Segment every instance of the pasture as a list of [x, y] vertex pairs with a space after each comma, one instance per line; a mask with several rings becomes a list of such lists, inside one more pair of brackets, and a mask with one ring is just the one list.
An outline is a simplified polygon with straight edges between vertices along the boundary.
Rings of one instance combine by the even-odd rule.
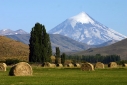
[[3, 72], [4, 71], [0, 71], [0, 85], [127, 85], [127, 68], [113, 68], [99, 69], [95, 69], [95, 71], [81, 71], [81, 69], [79, 68], [45, 68], [38, 66], [32, 66], [33, 70], [33, 76], [11, 76], [7, 75], [9, 74], [10, 67], [7, 67], [7, 71]]

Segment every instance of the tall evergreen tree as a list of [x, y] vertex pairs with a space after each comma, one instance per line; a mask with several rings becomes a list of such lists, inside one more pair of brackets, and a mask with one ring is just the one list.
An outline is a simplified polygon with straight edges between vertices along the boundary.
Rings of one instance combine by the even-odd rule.
[[64, 52], [61, 56], [61, 62], [64, 66], [66, 54]]
[[36, 23], [34, 27], [32, 29], [31, 33], [29, 34], [31, 34], [29, 42], [30, 42], [29, 47], [30, 52], [29, 55], [29, 62], [40, 62], [41, 63], [45, 62], [49, 62], [50, 58], [50, 57], [52, 54], [52, 52], [50, 40], [49, 36], [46, 32], [45, 26], [39, 23]]
[[59, 47], [56, 47], [56, 59], [55, 63], [58, 64], [58, 60], [60, 57], [60, 52]]

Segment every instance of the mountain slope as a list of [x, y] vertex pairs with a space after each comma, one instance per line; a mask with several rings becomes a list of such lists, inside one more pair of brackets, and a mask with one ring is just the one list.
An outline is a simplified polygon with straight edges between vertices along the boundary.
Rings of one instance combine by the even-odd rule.
[[50, 34], [50, 39], [52, 46], [53, 51], [55, 52], [55, 47], [59, 47], [61, 52], [75, 52], [80, 51], [86, 49], [88, 49], [90, 46], [83, 43], [81, 43], [67, 37], [56, 34]]
[[109, 41], [108, 41], [98, 45], [93, 45], [90, 47], [95, 48], [96, 48], [108, 46], [113, 44], [119, 41], [115, 40], [111, 40]]
[[67, 19], [63, 22], [52, 29], [47, 33], [54, 34], [60, 34], [71, 38], [77, 41], [85, 43], [89, 45], [96, 45], [101, 44], [103, 43], [111, 40], [115, 40], [119, 41], [126, 38], [127, 37], [115, 31], [114, 30], [107, 27], [96, 21], [87, 14], [85, 12], [81, 12], [81, 13], [68, 19]]
[[[90, 48], [90, 46], [83, 43], [78, 42], [72, 39], [65, 36], [64, 36], [57, 34], [50, 34], [50, 39], [53, 51], [54, 53], [55, 51], [55, 47], [59, 47], [61, 52], [74, 52], [84, 50]], [[30, 34], [18, 34], [16, 35], [5, 35], [8, 37], [15, 40], [25, 43], [25, 44], [29, 44], [29, 42]]]
[[28, 45], [22, 43], [18, 41], [13, 40], [4, 36], [0, 36], [0, 59], [1, 61], [9, 58], [17, 58], [22, 60], [26, 60], [24, 61], [28, 60], [29, 53], [29, 49]]
[[116, 43], [105, 47], [97, 48], [92, 48], [85, 51], [82, 51], [74, 54], [78, 55], [94, 55], [98, 54], [105, 55], [112, 55], [113, 54], [122, 56], [121, 57], [121, 59], [126, 59], [127, 61], [127, 39], [125, 39]]
[[19, 41], [23, 43], [28, 45], [29, 43], [30, 34], [18, 34], [14, 35], [7, 35], [5, 36], [14, 40]]

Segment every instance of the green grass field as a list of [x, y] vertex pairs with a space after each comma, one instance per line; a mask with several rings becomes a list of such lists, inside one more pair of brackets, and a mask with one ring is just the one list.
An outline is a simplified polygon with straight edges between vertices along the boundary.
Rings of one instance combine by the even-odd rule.
[[6, 72], [4, 72], [0, 71], [0, 85], [127, 85], [127, 68], [122, 68], [108, 69], [110, 68], [104, 69], [97, 69], [94, 71], [82, 71], [78, 68], [49, 68], [35, 67], [34, 65], [33, 70], [33, 76], [8, 76], [8, 72], [9, 74], [10, 67], [8, 67]]

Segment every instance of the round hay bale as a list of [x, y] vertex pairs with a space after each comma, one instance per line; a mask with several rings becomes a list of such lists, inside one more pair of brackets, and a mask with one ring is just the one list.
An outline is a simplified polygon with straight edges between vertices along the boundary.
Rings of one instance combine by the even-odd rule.
[[55, 56], [51, 56], [51, 62], [54, 63], [55, 63], [55, 58], [56, 60]]
[[94, 68], [92, 64], [90, 63], [85, 63], [81, 65], [81, 70], [84, 71], [94, 71]]
[[24, 62], [22, 62], [15, 64], [10, 70], [9, 75], [12, 76], [31, 76], [33, 72], [32, 69], [32, 68], [28, 63]]
[[56, 64], [50, 64], [49, 68], [50, 67], [51, 68], [55, 68], [56, 66]]
[[4, 63], [0, 63], [0, 71], [6, 71], [6, 69], [7, 65]]
[[65, 60], [65, 63], [63, 64], [68, 65], [70, 63], [72, 63], [72, 60]]
[[44, 67], [48, 67], [50, 63], [49, 62], [45, 62], [41, 65]]
[[72, 68], [75, 66], [71, 63], [70, 63], [66, 66]]
[[95, 68], [104, 69], [104, 64], [100, 62], [98, 62], [95, 64]]
[[61, 58], [58, 58], [58, 64], [61, 64]]
[[61, 58], [56, 58], [57, 64], [61, 64]]
[[49, 67], [54, 68], [57, 66], [54, 64], [52, 64], [48, 62], [46, 62], [41, 66], [45, 67]]
[[110, 62], [108, 65], [108, 67], [112, 68], [116, 68], [117, 67], [117, 63], [115, 62]]
[[57, 67], [63, 67], [63, 65], [61, 64], [57, 64]]
[[124, 62], [123, 67], [127, 67], [127, 64], [125, 63]]
[[74, 67], [76, 67], [80, 68], [82, 66], [78, 63], [76, 63], [75, 62]]

